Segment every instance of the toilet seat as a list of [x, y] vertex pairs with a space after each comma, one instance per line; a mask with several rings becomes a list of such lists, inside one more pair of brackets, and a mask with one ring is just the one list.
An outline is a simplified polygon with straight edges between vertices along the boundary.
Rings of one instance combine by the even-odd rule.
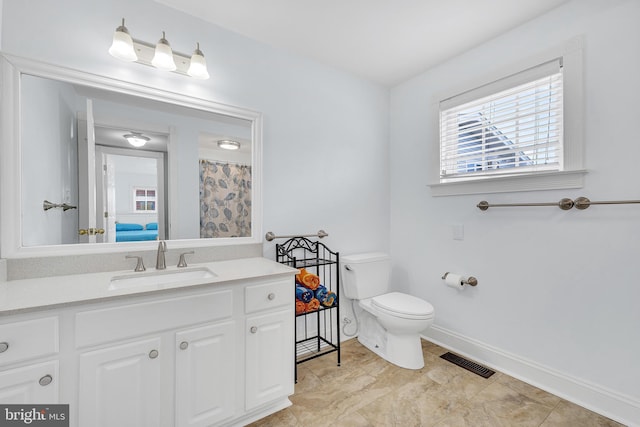
[[371, 298], [371, 304], [374, 309], [392, 316], [408, 319], [424, 320], [433, 318], [434, 312], [433, 306], [427, 302], [419, 298], [406, 294], [397, 292], [388, 293]]

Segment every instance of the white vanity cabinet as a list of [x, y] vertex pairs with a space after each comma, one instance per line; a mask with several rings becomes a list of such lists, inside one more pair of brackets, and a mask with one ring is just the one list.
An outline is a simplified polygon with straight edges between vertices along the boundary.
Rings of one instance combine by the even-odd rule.
[[[211, 426], [234, 416], [236, 360], [237, 356], [234, 344], [236, 332], [233, 321], [227, 321], [142, 339], [97, 350], [81, 353], [79, 363], [79, 425], [148, 427], [167, 426]], [[175, 405], [165, 399], [175, 379]], [[174, 407], [175, 424], [171, 420], [170, 405]], [[170, 336], [175, 334], [175, 340]]]
[[184, 296], [176, 295], [172, 298], [165, 298], [124, 305], [118, 304], [76, 313], [76, 344], [79, 348], [79, 426], [130, 426], [134, 427], [181, 426], [209, 426], [233, 416], [235, 409], [234, 403], [233, 380], [237, 372], [235, 361], [238, 356], [234, 342], [235, 331], [233, 316], [233, 289], [217, 289]]
[[160, 426], [162, 403], [161, 399], [162, 369], [159, 357], [161, 341], [159, 337], [136, 340], [126, 344], [116, 344], [102, 349], [81, 353], [79, 359], [79, 421], [78, 426]]
[[0, 371], [0, 401], [4, 404], [27, 404], [35, 402], [44, 403], [58, 403], [58, 363], [54, 361], [34, 364], [23, 367]]
[[293, 393], [293, 381], [294, 368], [291, 348], [292, 348], [293, 327], [292, 320], [294, 314], [293, 310], [282, 310], [274, 313], [260, 315], [247, 318], [247, 329], [246, 346], [247, 350], [246, 367], [246, 392], [245, 397], [246, 409], [250, 410], [275, 399], [281, 396], [287, 396]]
[[47, 316], [38, 318], [23, 318], [19, 321], [10, 321], [0, 324], [0, 402], [7, 404], [27, 404], [36, 402], [53, 404], [58, 403], [59, 389], [59, 362], [57, 357], [59, 350], [58, 317]]
[[283, 280], [246, 287], [245, 292], [245, 310], [247, 314], [245, 330], [246, 348], [246, 378], [245, 401], [246, 409], [250, 410], [284, 395], [287, 396], [293, 393], [294, 381], [294, 364], [292, 346], [294, 346], [293, 334], [294, 305], [292, 288], [293, 284], [290, 280]]
[[[93, 299], [58, 302], [56, 306], [29, 307], [29, 311], [0, 312], [0, 402], [32, 404], [54, 403], [69, 404], [70, 427], [179, 427], [242, 426], [289, 406], [294, 387], [294, 362], [291, 349], [294, 344], [294, 270], [261, 258], [209, 264], [218, 276], [171, 287], [145, 288], [137, 292], [110, 294], [108, 288], [109, 279], [102, 281], [105, 291], [97, 291]], [[32, 295], [38, 284], [59, 291], [64, 286], [74, 289], [93, 286], [92, 278], [110, 277], [105, 273], [86, 277], [82, 276], [5, 284], [13, 294], [19, 295], [21, 285], [26, 296]]]
[[175, 362], [176, 426], [186, 427], [214, 425], [234, 415], [237, 388], [235, 374], [238, 368], [237, 363], [238, 355], [234, 350], [236, 346], [236, 324], [233, 320], [189, 329], [176, 333], [175, 347], [177, 352]]

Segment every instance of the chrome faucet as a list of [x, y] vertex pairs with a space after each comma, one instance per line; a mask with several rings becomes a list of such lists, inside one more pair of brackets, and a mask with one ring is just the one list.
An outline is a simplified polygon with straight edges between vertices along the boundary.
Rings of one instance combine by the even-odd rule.
[[135, 268], [134, 271], [137, 272], [142, 272], [146, 270], [145, 266], [144, 265], [142, 256], [140, 256], [126, 255], [125, 258], [130, 259], [137, 259], [137, 263]]
[[166, 242], [164, 241], [160, 241], [158, 246], [157, 255], [156, 270], [162, 270], [166, 269], [165, 254], [167, 249], [166, 246]]
[[194, 250], [183, 253], [180, 254], [179, 261], [177, 265], [178, 268], [184, 268], [188, 266], [185, 259], [185, 255], [194, 254]]

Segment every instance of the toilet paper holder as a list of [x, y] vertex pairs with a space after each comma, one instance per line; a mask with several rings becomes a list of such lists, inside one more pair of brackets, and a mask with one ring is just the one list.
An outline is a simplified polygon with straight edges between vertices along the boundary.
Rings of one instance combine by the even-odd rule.
[[[475, 286], [478, 284], [478, 280], [475, 277], [471, 276], [467, 278], [463, 278], [462, 283], [467, 284], [471, 286]], [[449, 273], [450, 272], [446, 272], [442, 277], [443, 280], [445, 280]]]

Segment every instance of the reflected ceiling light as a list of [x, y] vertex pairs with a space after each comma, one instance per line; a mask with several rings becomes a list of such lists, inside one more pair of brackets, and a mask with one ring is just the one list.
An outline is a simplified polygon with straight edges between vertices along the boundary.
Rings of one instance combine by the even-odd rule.
[[231, 140], [218, 140], [217, 143], [218, 147], [228, 150], [237, 150], [239, 149], [241, 145], [239, 142]]
[[162, 37], [157, 43], [155, 47], [155, 52], [154, 56], [152, 60], [152, 64], [157, 68], [168, 71], [173, 71], [177, 68], [173, 57], [173, 53], [168, 41], [166, 39], [164, 30], [162, 33]]
[[203, 53], [200, 49], [199, 43], [191, 56], [173, 51], [169, 43], [165, 37], [165, 31], [162, 32], [162, 37], [155, 45], [147, 42], [131, 38], [127, 29], [124, 25], [124, 17], [121, 25], [117, 28], [113, 38], [113, 43], [109, 51], [111, 55], [119, 59], [127, 61], [134, 61], [141, 64], [155, 67], [159, 69], [193, 77], [199, 79], [206, 79], [210, 78]]
[[126, 61], [136, 61], [138, 58], [135, 52], [133, 41], [125, 25], [125, 21], [123, 17], [122, 24], [118, 27], [117, 27], [113, 36], [113, 41], [111, 46], [109, 49], [109, 53], [116, 58]]
[[130, 144], [135, 147], [141, 147], [145, 145], [150, 139], [149, 137], [145, 136], [138, 132], [131, 132], [131, 133], [123, 135], [123, 136], [128, 142]]
[[190, 65], [187, 73], [191, 76], [195, 78], [202, 79], [208, 79], [209, 76], [206, 65], [206, 61], [198, 43], [196, 49], [192, 55], [190, 61]]

